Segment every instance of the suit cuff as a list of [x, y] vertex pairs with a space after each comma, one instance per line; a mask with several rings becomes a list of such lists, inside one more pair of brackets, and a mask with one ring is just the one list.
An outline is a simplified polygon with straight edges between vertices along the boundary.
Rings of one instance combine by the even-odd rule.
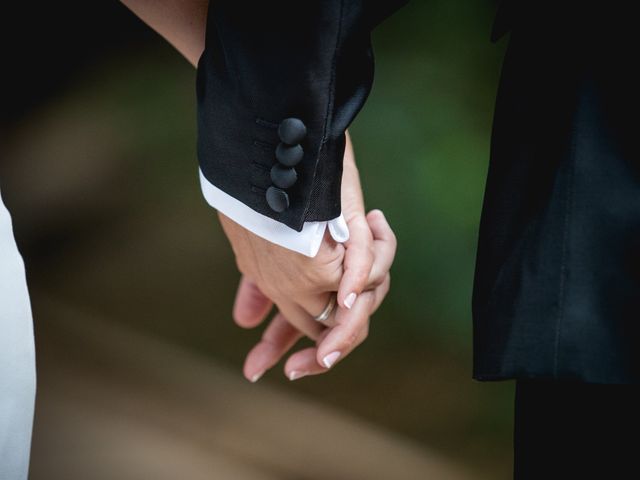
[[200, 182], [203, 195], [208, 204], [246, 229], [266, 240], [283, 247], [313, 258], [319, 251], [326, 229], [328, 228], [331, 236], [336, 242], [343, 243], [349, 239], [349, 232], [347, 224], [342, 214], [333, 219], [325, 221], [314, 221], [304, 222], [302, 230], [298, 231], [278, 221], [257, 212], [209, 182], [200, 169]]

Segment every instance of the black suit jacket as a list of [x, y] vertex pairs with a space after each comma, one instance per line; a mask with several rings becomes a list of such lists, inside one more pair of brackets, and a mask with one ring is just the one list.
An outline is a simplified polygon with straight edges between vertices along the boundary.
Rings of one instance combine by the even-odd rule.
[[633, 3], [616, 0], [602, 2], [507, 0], [497, 17], [494, 38], [511, 31], [496, 104], [490, 162], [480, 229], [473, 301], [475, 378], [482, 379], [529, 378], [567, 379], [599, 383], [640, 383], [640, 149], [638, 139], [639, 76], [637, 66], [639, 38]]
[[[375, 25], [403, 4], [405, 0], [216, 0], [211, 3], [207, 24], [206, 47], [198, 65], [197, 88], [198, 114], [198, 154], [202, 172], [211, 183], [258, 212], [300, 231], [304, 222], [334, 219], [341, 214], [340, 191], [346, 129], [363, 105], [371, 89], [374, 68], [370, 34]], [[292, 118], [299, 120], [292, 136], [278, 130], [282, 120]]]

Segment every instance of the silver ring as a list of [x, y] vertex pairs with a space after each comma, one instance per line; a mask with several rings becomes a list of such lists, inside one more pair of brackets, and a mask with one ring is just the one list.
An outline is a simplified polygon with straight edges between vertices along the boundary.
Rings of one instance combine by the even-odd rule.
[[327, 304], [323, 310], [320, 314], [314, 317], [314, 320], [321, 323], [325, 322], [329, 317], [335, 308], [337, 303], [337, 294], [331, 294], [331, 295]]

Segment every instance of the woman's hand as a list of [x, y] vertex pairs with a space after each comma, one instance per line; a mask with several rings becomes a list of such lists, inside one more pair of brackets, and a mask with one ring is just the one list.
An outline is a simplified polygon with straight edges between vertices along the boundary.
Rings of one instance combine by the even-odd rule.
[[[242, 327], [251, 328], [260, 324], [269, 313], [274, 303], [280, 309], [265, 331], [262, 340], [250, 353], [245, 364], [245, 376], [254, 382], [272, 366], [304, 335], [316, 341], [316, 347], [303, 350], [292, 355], [284, 368], [289, 378], [324, 372], [366, 338], [368, 331], [368, 319], [387, 293], [389, 286], [389, 270], [395, 254], [396, 240], [381, 212], [375, 210], [365, 217], [363, 198], [350, 140], [347, 137], [342, 188], [342, 208], [351, 236], [345, 244], [335, 243], [327, 233], [317, 257], [309, 258], [265, 241], [225, 218], [220, 218], [235, 252], [239, 268], [243, 275], [238, 291], [234, 308], [234, 320]], [[337, 292], [338, 305], [334, 315], [323, 325], [312, 319], [323, 310], [333, 292]]]
[[[288, 359], [284, 368], [285, 375], [291, 380], [326, 372], [339, 360], [344, 358], [367, 338], [369, 327], [369, 319], [379, 306], [388, 292], [390, 285], [389, 269], [394, 258], [396, 247], [396, 238], [381, 211], [373, 210], [366, 217], [374, 241], [373, 254], [375, 259], [368, 283], [369, 289], [363, 292], [351, 309], [338, 308], [333, 325], [324, 329], [316, 340], [316, 345], [293, 353]], [[261, 377], [264, 372], [279, 362], [303, 335], [287, 318], [282, 312], [278, 312], [270, 322], [264, 332], [260, 341], [248, 354], [244, 366], [244, 374], [250, 381], [255, 381]], [[251, 299], [251, 305], [247, 304], [242, 313], [245, 319], [255, 319], [249, 325], [254, 326], [260, 323], [272, 306], [269, 300], [255, 285], [243, 277], [237, 299], [243, 296]], [[240, 320], [236, 312], [236, 321]]]

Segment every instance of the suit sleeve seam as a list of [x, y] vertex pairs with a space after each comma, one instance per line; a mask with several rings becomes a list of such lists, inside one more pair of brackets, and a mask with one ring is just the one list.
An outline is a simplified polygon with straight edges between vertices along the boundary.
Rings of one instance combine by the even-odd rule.
[[[327, 133], [335, 99], [335, 85], [336, 71], [338, 52], [341, 40], [344, 9], [344, 0], [340, 0], [340, 5], [334, 50], [331, 62], [330, 78], [328, 87], [329, 93], [326, 107], [322, 133], [315, 160], [311, 188], [313, 189], [317, 173], [320, 154], [327, 140]], [[307, 217], [309, 211], [311, 199], [308, 197], [302, 218], [303, 222]]]

